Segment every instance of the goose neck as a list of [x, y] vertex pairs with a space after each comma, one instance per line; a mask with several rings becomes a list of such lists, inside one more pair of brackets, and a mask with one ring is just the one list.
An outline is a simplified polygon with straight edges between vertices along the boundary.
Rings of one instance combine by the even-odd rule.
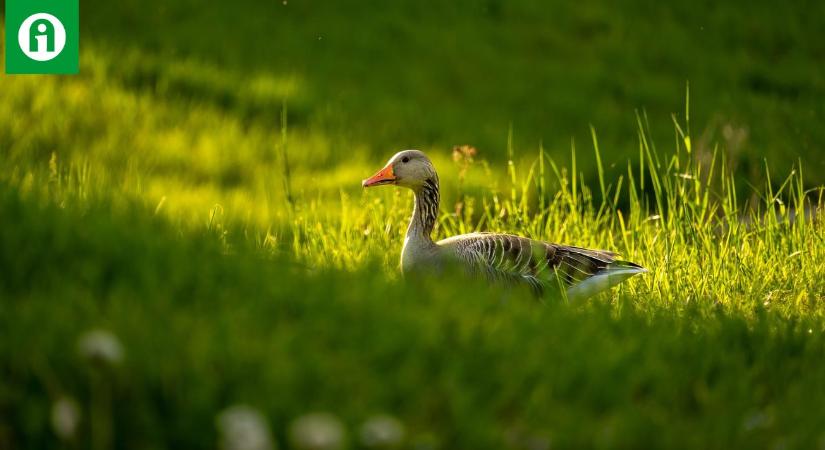
[[432, 243], [431, 234], [438, 217], [440, 196], [437, 178], [432, 178], [425, 181], [424, 185], [419, 190], [415, 192], [415, 203], [413, 212], [407, 232], [407, 239], [410, 240]]

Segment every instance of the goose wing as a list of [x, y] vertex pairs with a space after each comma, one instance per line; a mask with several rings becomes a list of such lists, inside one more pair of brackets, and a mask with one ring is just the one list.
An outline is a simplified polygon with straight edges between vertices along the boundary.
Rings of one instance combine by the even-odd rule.
[[610, 287], [637, 273], [645, 272], [645, 269], [633, 263], [617, 260], [615, 253], [602, 250], [594, 250], [545, 242], [507, 234], [485, 233], [473, 233], [440, 241], [438, 245], [451, 251], [455, 257], [464, 262], [473, 272], [480, 273], [492, 280], [528, 284], [537, 295], [541, 295], [548, 287], [561, 287], [567, 291], [568, 298], [585, 298]]

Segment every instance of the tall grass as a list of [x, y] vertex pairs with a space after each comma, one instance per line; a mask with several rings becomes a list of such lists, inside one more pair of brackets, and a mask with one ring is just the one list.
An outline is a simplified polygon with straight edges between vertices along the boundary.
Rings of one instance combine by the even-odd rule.
[[[507, 151], [511, 158], [501, 170], [481, 160], [453, 164], [431, 152], [442, 175], [445, 203], [435, 232], [436, 238], [478, 230], [508, 232], [551, 241], [616, 251], [653, 270], [621, 287], [638, 299], [629, 306], [646, 310], [658, 305], [679, 311], [692, 306], [709, 312], [719, 308], [748, 315], [767, 308], [788, 316], [822, 314], [825, 269], [819, 263], [825, 255], [821, 222], [823, 188], [805, 189], [802, 164], [776, 184], [769, 169], [765, 166], [766, 187], [752, 187], [750, 196], [740, 200], [735, 176], [722, 150], [705, 155], [692, 150], [688, 123], [680, 124], [674, 115], [675, 151], [662, 155], [650, 139], [647, 116], [640, 112], [638, 119], [639, 158], [617, 180], [606, 180], [596, 130], [591, 133], [599, 186], [592, 190], [576, 166], [578, 149], [572, 148], [569, 170], [539, 147], [536, 159], [516, 158], [511, 138]], [[286, 254], [308, 267], [356, 270], [377, 257], [388, 275], [395, 276], [401, 243], [411, 209], [411, 193], [390, 189], [358, 192], [358, 173], [338, 189], [337, 197], [305, 183], [299, 194], [290, 192], [292, 179], [286, 152], [287, 131], [283, 122], [278, 171], [282, 184], [272, 183], [264, 196], [249, 190], [198, 191], [196, 205], [206, 205], [200, 213], [190, 207], [170, 209], [166, 195], [159, 201], [142, 186], [143, 173], [127, 168], [125, 174], [133, 181], [116, 185], [103, 174], [107, 162], [80, 158], [64, 163], [53, 153], [47, 166], [15, 166], [4, 178], [21, 189], [47, 192], [52, 201], [81, 209], [94, 198], [116, 203], [136, 200], [190, 231], [204, 230], [215, 233], [227, 247], [252, 242], [264, 251]], [[361, 174], [367, 174], [384, 162], [375, 160], [374, 167], [364, 165]], [[326, 172], [318, 171], [310, 179], [324, 178]], [[192, 213], [204, 219], [192, 221]]]

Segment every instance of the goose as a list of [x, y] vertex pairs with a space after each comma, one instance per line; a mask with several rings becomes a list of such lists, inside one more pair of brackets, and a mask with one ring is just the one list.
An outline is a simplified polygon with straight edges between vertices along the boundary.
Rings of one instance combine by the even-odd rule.
[[449, 265], [457, 265], [468, 274], [485, 278], [491, 282], [526, 285], [540, 298], [549, 289], [563, 290], [568, 301], [585, 299], [610, 288], [637, 274], [647, 272], [645, 268], [632, 262], [617, 259], [617, 255], [611, 251], [589, 249], [546, 242], [508, 234], [477, 232], [455, 236], [434, 242], [431, 236], [439, 214], [439, 180], [433, 164], [425, 154], [418, 150], [405, 150], [395, 154], [375, 175], [362, 181], [363, 188], [387, 185], [394, 185], [411, 189], [414, 194], [414, 206], [401, 253], [401, 269], [403, 274], [428, 271], [441, 272]]

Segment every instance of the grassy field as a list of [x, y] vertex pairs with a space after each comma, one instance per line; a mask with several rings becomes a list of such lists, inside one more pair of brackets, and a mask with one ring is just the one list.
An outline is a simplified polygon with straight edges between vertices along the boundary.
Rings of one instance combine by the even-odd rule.
[[[745, 18], [736, 4], [667, 7], [635, 1], [618, 11], [607, 3], [572, 7], [494, 1], [428, 5], [400, 2], [381, 10], [353, 3], [241, 2], [238, 7], [146, 2], [83, 3], [80, 76], [1, 76], [0, 88], [0, 448], [269, 448], [237, 446], [224, 422], [228, 408], [246, 404], [258, 413], [273, 447], [301, 449], [294, 420], [312, 412], [331, 413], [345, 430], [342, 448], [478, 449], [619, 448], [813, 448], [824, 445], [825, 264], [822, 120], [825, 116], [820, 4], [779, 10], [751, 4]], [[556, 242], [613, 250], [652, 270], [585, 303], [568, 305], [450, 279], [403, 280], [397, 271], [412, 195], [389, 187], [365, 192], [358, 185], [397, 149], [418, 146], [433, 156], [444, 190], [437, 238], [478, 230], [505, 231]], [[361, 425], [376, 414], [389, 414], [404, 426], [400, 442], [373, 445], [362, 437]], [[477, 146], [475, 159], [452, 158], [456, 143]]]
[[[613, 175], [623, 172], [624, 160], [636, 153], [633, 110], [646, 108], [655, 119], [652, 131], [659, 142], [673, 142], [669, 114], [682, 110], [685, 82], [690, 81], [697, 99], [694, 110], [696, 148], [720, 142], [742, 168], [741, 175], [759, 180], [760, 158], [767, 157], [773, 167], [786, 173], [798, 157], [811, 157], [812, 181], [822, 183], [825, 109], [825, 43], [822, 22], [825, 12], [822, 2], [804, 1], [778, 11], [771, 2], [679, 2], [665, 5], [647, 0], [632, 0], [620, 6], [600, 0], [586, 5], [525, 0], [461, 0], [448, 3], [402, 0], [389, 5], [350, 0], [321, 2], [244, 0], [226, 5], [205, 7], [194, 1], [149, 3], [132, 0], [116, 3], [82, 2], [84, 35], [109, 55], [130, 54], [134, 57], [115, 66], [130, 87], [154, 92], [165, 98], [182, 98], [232, 108], [251, 120], [276, 120], [281, 98], [289, 98], [294, 122], [334, 139], [337, 144], [366, 144], [375, 158], [391, 148], [450, 147], [454, 144], [471, 144], [501, 161], [508, 125], [514, 126], [517, 146], [534, 146], [541, 140], [553, 154], [566, 154], [572, 138], [583, 144], [589, 141], [589, 122], [597, 127], [607, 148], [606, 165], [619, 164]], [[239, 87], [260, 74], [271, 79], [273, 105], [262, 95], [247, 96]], [[194, 81], [180, 77], [181, 73], [197, 73]]]

